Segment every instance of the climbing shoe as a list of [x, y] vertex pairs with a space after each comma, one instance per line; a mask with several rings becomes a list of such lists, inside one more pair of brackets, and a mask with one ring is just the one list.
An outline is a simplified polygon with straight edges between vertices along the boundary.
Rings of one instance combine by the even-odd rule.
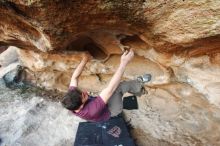
[[145, 74], [141, 76], [139, 76], [138, 75], [137, 80], [143, 83], [149, 82], [150, 81], [152, 77], [151, 74]]

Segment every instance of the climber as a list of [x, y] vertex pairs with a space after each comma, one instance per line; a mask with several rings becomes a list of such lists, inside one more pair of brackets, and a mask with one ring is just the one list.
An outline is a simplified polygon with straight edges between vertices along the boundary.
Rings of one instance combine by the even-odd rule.
[[112, 117], [119, 115], [122, 112], [123, 106], [122, 98], [124, 93], [128, 92], [133, 94], [137, 96], [141, 96], [145, 91], [143, 84], [140, 80], [133, 80], [120, 82], [122, 76], [128, 63], [133, 59], [134, 53], [132, 49], [128, 50], [125, 50], [121, 57], [119, 66], [114, 74], [107, 87], [100, 92], [99, 96], [94, 97], [90, 96], [87, 92], [81, 91], [78, 87], [78, 79], [83, 70], [84, 67], [91, 57], [88, 54], [84, 55], [82, 60], [75, 70], [72, 76], [70, 83], [69, 89], [67, 93], [64, 97], [62, 101], [62, 105], [69, 110], [73, 112], [73, 114], [80, 117], [85, 120], [94, 122], [105, 121]]

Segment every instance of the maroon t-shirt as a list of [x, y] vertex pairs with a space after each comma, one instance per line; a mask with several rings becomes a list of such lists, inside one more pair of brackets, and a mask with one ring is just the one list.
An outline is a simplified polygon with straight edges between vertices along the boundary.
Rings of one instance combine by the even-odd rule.
[[[78, 116], [83, 119], [94, 122], [105, 121], [109, 119], [110, 117], [110, 111], [109, 111], [107, 106], [104, 102], [102, 98], [99, 96], [95, 97], [89, 96], [89, 97], [88, 101], [84, 104], [84, 106], [80, 111], [76, 113], [73, 110], [74, 115]], [[74, 90], [76, 88], [72, 86], [68, 89], [70, 90]]]

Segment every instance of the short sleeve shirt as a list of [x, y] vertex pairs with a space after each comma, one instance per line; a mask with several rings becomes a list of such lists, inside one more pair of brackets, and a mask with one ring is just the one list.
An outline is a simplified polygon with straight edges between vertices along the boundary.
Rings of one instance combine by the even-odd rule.
[[[110, 117], [110, 112], [107, 106], [103, 100], [100, 96], [95, 97], [91, 96], [90, 95], [88, 100], [84, 105], [84, 106], [80, 111], [76, 113], [73, 110], [74, 115], [78, 116], [83, 119], [94, 122], [105, 121], [109, 119]], [[69, 89], [70, 90], [74, 90], [76, 87], [71, 86]]]

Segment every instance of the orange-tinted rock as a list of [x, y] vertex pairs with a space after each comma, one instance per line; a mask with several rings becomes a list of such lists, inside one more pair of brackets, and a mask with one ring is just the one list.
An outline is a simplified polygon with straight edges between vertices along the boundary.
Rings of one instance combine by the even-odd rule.
[[[124, 47], [128, 46], [132, 47], [135, 53], [135, 57], [128, 65], [124, 74], [123, 79], [134, 79], [141, 74], [148, 73], [152, 73], [152, 81], [145, 85], [149, 93], [138, 99], [140, 109], [136, 111], [126, 111], [126, 116], [130, 117], [135, 128], [135, 132], [138, 143], [142, 146], [150, 144], [155, 145], [219, 145], [219, 134], [220, 128], [218, 123], [219, 119], [220, 95], [220, 18], [220, 0], [207, 1], [203, 0], [198, 1], [190, 0], [155, 1], [151, 0], [145, 1], [118, 1], [114, 0], [110, 1], [92, 0], [86, 1], [52, 1], [34, 0], [30, 1], [16, 0], [6, 1], [0, 2], [0, 46], [15, 46], [19, 47], [18, 56], [22, 64], [26, 67], [27, 74], [26, 78], [37, 85], [49, 89], [56, 89], [60, 91], [66, 92], [69, 84], [72, 73], [81, 60], [83, 53], [89, 52], [94, 58], [88, 63], [79, 80], [79, 84], [80, 88], [94, 92], [99, 92], [106, 86], [117, 68], [120, 58], [120, 54], [124, 51]], [[1, 77], [12, 68], [16, 68], [17, 63], [6, 65], [0, 69]], [[0, 60], [4, 58], [1, 64], [3, 65], [5, 60], [11, 61], [15, 58], [7, 57], [0, 57]], [[145, 141], [146, 136], [151, 142]], [[160, 139], [159, 142], [154, 139]]]
[[[90, 37], [107, 51], [110, 50], [105, 46], [112, 46], [112, 53], [118, 53], [116, 45], [119, 41], [116, 36], [124, 35], [127, 36], [134, 36], [137, 38], [131, 38], [134, 42], [141, 38], [148, 46], [153, 47], [158, 51], [162, 52], [177, 53], [184, 53], [184, 51], [189, 51], [189, 55], [201, 55], [206, 53], [204, 45], [208, 47], [209, 54], [219, 52], [218, 40], [220, 31], [219, 19], [220, 13], [219, 0], [209, 1], [180, 1], [176, 0], [170, 1], [132, 1], [128, 3], [125, 1], [95, 1], [91, 0], [86, 2], [80, 1], [59, 1], [53, 2], [40, 0], [34, 1], [2, 1], [0, 4], [0, 37], [0, 44], [7, 45], [13, 45], [27, 49], [37, 49], [46, 52], [52, 50], [63, 50], [67, 47], [79, 36], [86, 36]], [[215, 47], [211, 47], [209, 43], [215, 43]], [[204, 43], [207, 37], [207, 43]], [[105, 42], [106, 39], [110, 41]]]

